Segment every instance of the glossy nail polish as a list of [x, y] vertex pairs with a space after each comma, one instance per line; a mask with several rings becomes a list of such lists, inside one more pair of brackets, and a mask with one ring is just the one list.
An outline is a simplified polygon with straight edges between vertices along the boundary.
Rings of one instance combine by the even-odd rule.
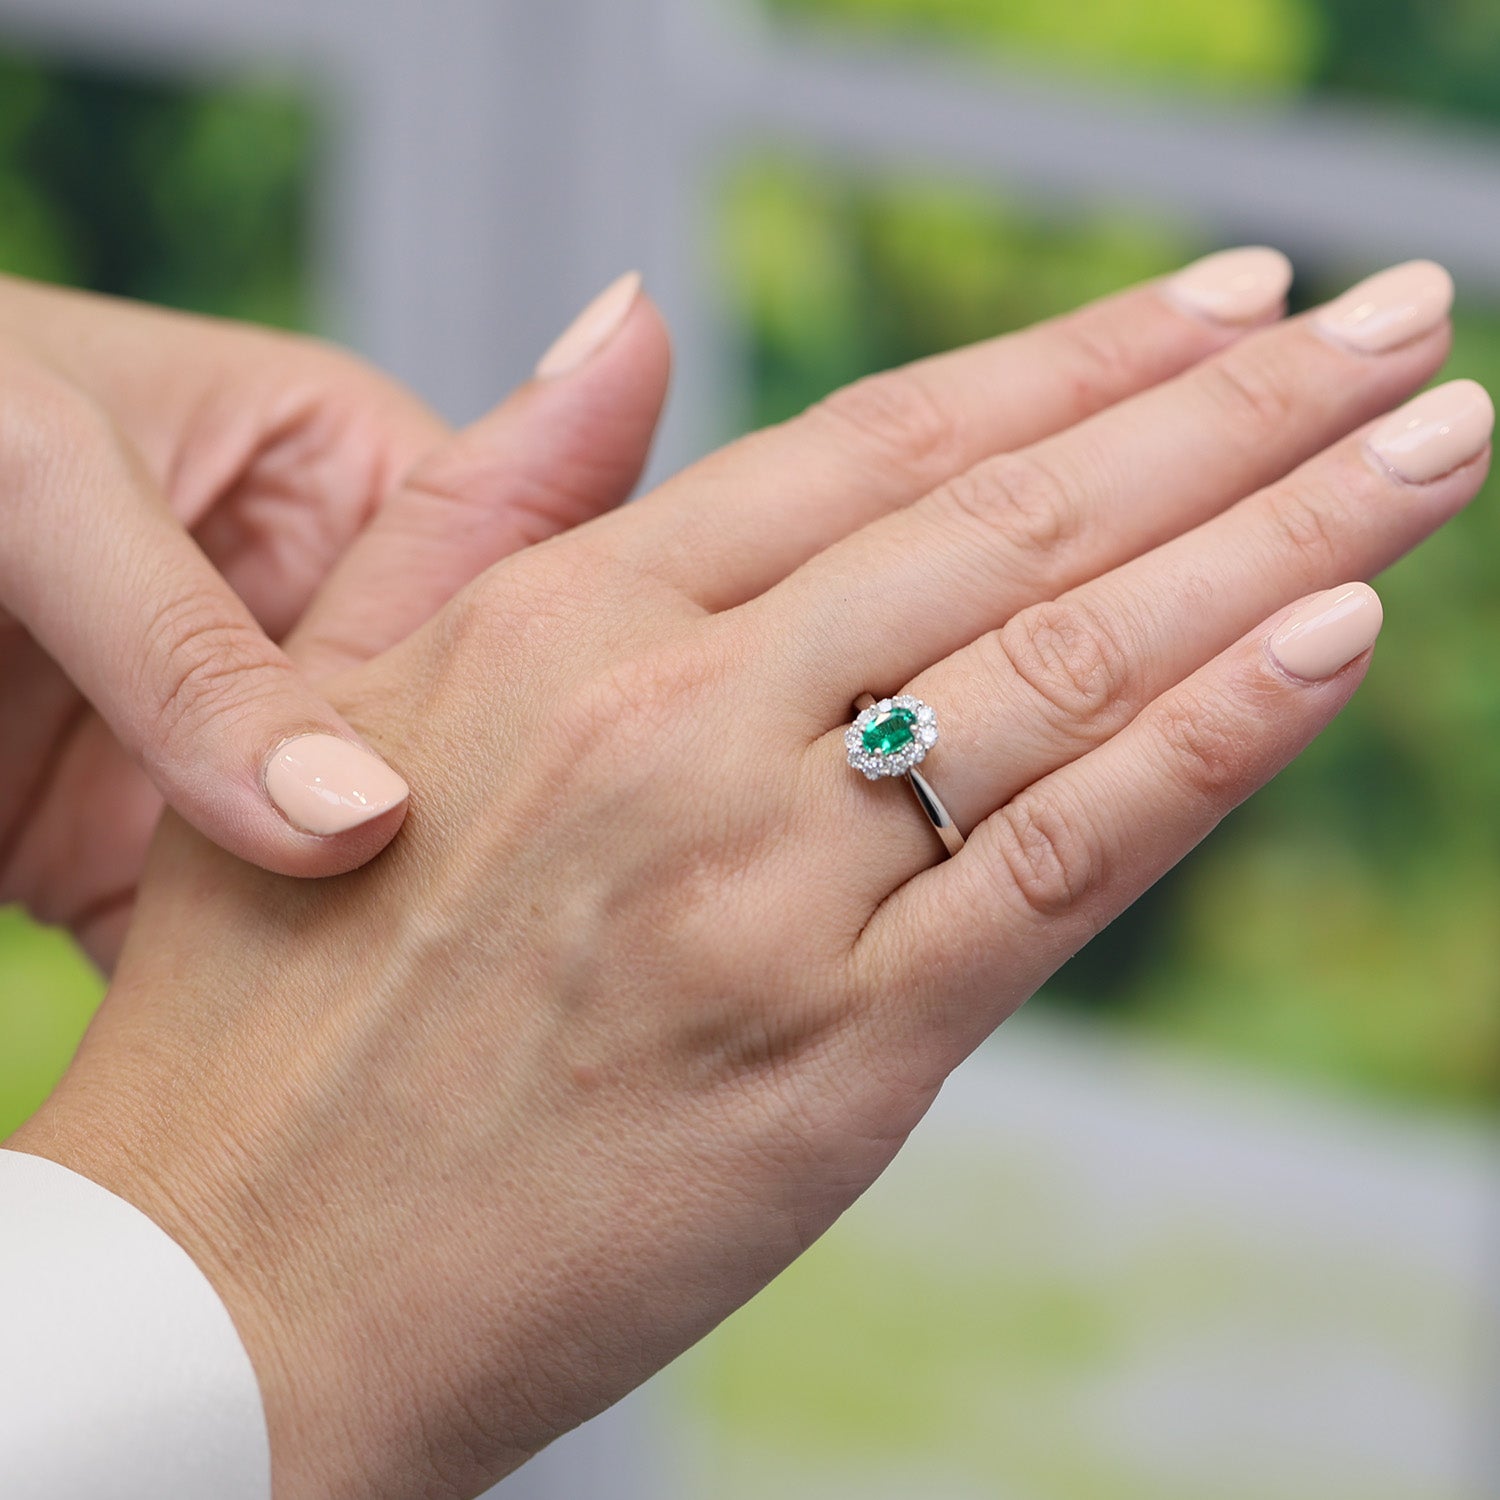
[[576, 371], [603, 348], [624, 323], [641, 290], [642, 278], [638, 272], [629, 272], [615, 281], [590, 303], [544, 355], [536, 368], [536, 377], [543, 379], [553, 379]]
[[340, 737], [309, 733], [279, 745], [266, 768], [265, 783], [269, 797], [293, 826], [307, 833], [327, 836], [348, 831], [399, 805], [410, 794], [406, 782], [374, 754]]
[[1314, 323], [1328, 338], [1359, 353], [1378, 353], [1401, 346], [1438, 326], [1451, 310], [1454, 286], [1447, 270], [1431, 261], [1413, 261], [1387, 269], [1356, 285], [1317, 314]]
[[1382, 606], [1374, 590], [1364, 583], [1349, 583], [1305, 600], [1277, 627], [1266, 644], [1274, 661], [1290, 676], [1309, 681], [1328, 679], [1372, 646], [1379, 633], [1383, 618]]
[[1281, 307], [1294, 277], [1291, 263], [1283, 253], [1268, 247], [1253, 246], [1226, 250], [1195, 261], [1162, 284], [1169, 298], [1189, 312], [1224, 324], [1243, 325], [1260, 322]]
[[1455, 380], [1421, 394], [1389, 416], [1369, 437], [1369, 446], [1374, 455], [1399, 478], [1416, 484], [1437, 479], [1475, 458], [1488, 445], [1494, 425], [1494, 408], [1488, 393], [1477, 381]]

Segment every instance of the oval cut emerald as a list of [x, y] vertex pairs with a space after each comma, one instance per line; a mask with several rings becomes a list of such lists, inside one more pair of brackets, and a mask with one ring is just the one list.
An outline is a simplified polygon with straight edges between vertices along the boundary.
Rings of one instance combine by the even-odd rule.
[[863, 731], [862, 744], [865, 751], [870, 754], [891, 755], [909, 745], [915, 736], [916, 714], [909, 709], [897, 707], [884, 714], [877, 716]]

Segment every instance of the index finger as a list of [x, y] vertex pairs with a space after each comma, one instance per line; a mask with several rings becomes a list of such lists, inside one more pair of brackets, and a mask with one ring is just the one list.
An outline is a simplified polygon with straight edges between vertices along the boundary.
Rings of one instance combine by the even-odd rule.
[[753, 435], [699, 463], [628, 509], [612, 549], [711, 610], [727, 609], [763, 592], [831, 543], [1000, 452], [1027, 445], [1177, 374], [1233, 343], [1242, 333], [1279, 317], [1293, 275], [1288, 259], [1274, 248], [1248, 247], [1211, 255], [1167, 279], [1148, 282], [1032, 327], [874, 376], [847, 387], [788, 423]]

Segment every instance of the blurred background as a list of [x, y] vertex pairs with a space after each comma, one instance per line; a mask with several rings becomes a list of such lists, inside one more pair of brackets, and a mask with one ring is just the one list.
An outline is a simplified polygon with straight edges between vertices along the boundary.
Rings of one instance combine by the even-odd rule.
[[[860, 373], [1031, 321], [1229, 243], [1273, 242], [1297, 260], [1299, 307], [1399, 257], [1442, 258], [1460, 282], [1453, 373], [1500, 387], [1500, 8], [1484, 0], [937, 0], [267, 0], [238, 10], [189, 0], [0, 0], [0, 270], [338, 335], [406, 378], [456, 420], [477, 415], [523, 374], [580, 304], [617, 271], [638, 264], [675, 325], [681, 361], [658, 474], [751, 424], [780, 419]], [[1500, 1079], [1500, 551], [1500, 517], [1490, 495], [1382, 581], [1389, 622], [1366, 687], [1325, 739], [1087, 951], [958, 1074], [898, 1165], [800, 1264], [662, 1378], [500, 1487], [504, 1497], [930, 1500], [1472, 1500], [1495, 1494], [1500, 1383], [1495, 1160]], [[45, 1098], [100, 997], [101, 983], [63, 938], [0, 911], [0, 1136]]]

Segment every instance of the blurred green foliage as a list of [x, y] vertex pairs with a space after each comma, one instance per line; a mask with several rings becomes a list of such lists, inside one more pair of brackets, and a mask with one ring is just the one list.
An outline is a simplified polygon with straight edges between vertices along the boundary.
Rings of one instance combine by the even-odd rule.
[[1468, 116], [1480, 120], [1500, 120], [1500, 9], [1489, 0], [1302, 0], [1320, 16], [1324, 44], [1310, 82], [1324, 91], [1349, 93], [1377, 103], [1399, 101], [1439, 114]]
[[248, 79], [211, 87], [188, 87], [158, 80], [52, 68], [34, 59], [0, 53], [0, 270], [200, 311], [290, 326], [304, 326], [308, 314], [305, 257], [312, 123], [304, 96], [280, 81]]
[[764, 0], [773, 13], [807, 23], [911, 41], [961, 44], [966, 51], [1058, 63], [1071, 69], [1120, 75], [1148, 82], [1225, 91], [1286, 90], [1306, 81], [1324, 50], [1320, 8], [1300, 0], [1216, 0], [1211, 7], [1194, 0], [1079, 0], [1067, 5], [1051, 0]]
[[[1275, 1174], [1217, 1181], [1203, 1159], [1182, 1179], [1182, 1160], [1145, 1146], [1114, 1157], [1099, 1137], [1118, 1110], [1125, 1139], [1140, 1127], [1145, 1091], [1110, 1094], [1081, 1136], [1068, 1121], [1077, 1096], [1035, 1119], [1036, 1131], [988, 1124], [924, 1126], [874, 1189], [766, 1289], [678, 1362], [666, 1378], [708, 1437], [683, 1492], [739, 1500], [775, 1495], [876, 1499], [983, 1496], [1062, 1500], [1476, 1500], [1490, 1489], [1446, 1484], [1421, 1462], [1393, 1463], [1370, 1424], [1388, 1419], [1380, 1392], [1393, 1380], [1412, 1409], [1445, 1410], [1475, 1391], [1471, 1331], [1481, 1275], [1465, 1282], [1412, 1255], [1408, 1239], [1378, 1236], [1359, 1253], [1368, 1219], [1332, 1233], [1322, 1205], [1310, 1212]], [[1380, 1163], [1389, 1135], [1367, 1137], [1351, 1162]], [[1249, 1127], [1208, 1108], [1219, 1143]], [[1003, 1091], [1018, 1074], [1000, 1063], [977, 1089]], [[1124, 1079], [1141, 1055], [1127, 1045], [1109, 1067]], [[1309, 1444], [1288, 1407], [1302, 1408], [1320, 1438]], [[1329, 1350], [1361, 1373], [1351, 1390]], [[1204, 1100], [1177, 1095], [1185, 1124]], [[1337, 1170], [1328, 1174], [1328, 1196], [1339, 1199]], [[1322, 1151], [1332, 1138], [1309, 1129]]]
[[1216, 0], [1212, 5], [1193, 0], [967, 0], [760, 0], [771, 14], [804, 24], [912, 42], [960, 45], [964, 51], [1155, 86], [1227, 96], [1311, 91], [1360, 97], [1378, 105], [1397, 101], [1436, 113], [1500, 119], [1500, 9], [1489, 0]]
[[752, 420], [758, 425], [782, 419], [836, 386], [864, 374], [1063, 310], [1179, 263], [1190, 241], [1180, 228], [1118, 206], [1062, 221], [1022, 211], [989, 191], [923, 177], [871, 184], [783, 157], [750, 163], [736, 178], [723, 215], [722, 256], [742, 319], [752, 331]]
[[[36, 59], [0, 53], [0, 271], [146, 299], [198, 311], [290, 326], [305, 326], [309, 310], [306, 269], [307, 209], [314, 131], [306, 97], [279, 80], [251, 79], [205, 86], [56, 68]], [[23, 1120], [46, 1095], [72, 1054], [103, 989], [97, 974], [61, 934], [39, 930], [14, 911], [0, 911], [0, 1139]]]
[[[1490, 661], [1500, 634], [1500, 594], [1492, 582], [1500, 530], [1492, 487], [1472, 509], [1381, 581], [1390, 619], [1369, 680], [1350, 709], [1316, 747], [1058, 976], [1048, 993], [1058, 1003], [1104, 1010], [1281, 1070], [1388, 1097], [1492, 1109], [1500, 1093], [1500, 685]], [[1144, 276], [1163, 272], [1206, 249], [1191, 228], [1117, 204], [1066, 217], [956, 183], [867, 181], [781, 157], [749, 163], [730, 190], [726, 247], [757, 367], [755, 420], [776, 421], [853, 376], [1045, 316]], [[774, 15], [808, 24], [912, 39], [1175, 89], [1223, 94], [1340, 94], [1477, 119], [1500, 119], [1500, 7], [1472, 0], [1224, 0], [1211, 7], [1178, 0], [819, 0], [763, 0]], [[1500, 313], [1460, 301], [1452, 370], [1500, 389]], [[1299, 302], [1327, 295], [1374, 266], [1314, 267], [1316, 285], [1298, 283]]]
[[71, 1056], [101, 996], [103, 986], [96, 972], [63, 933], [36, 928], [14, 909], [0, 909], [0, 1141], [24, 1121], [48, 1095]]

